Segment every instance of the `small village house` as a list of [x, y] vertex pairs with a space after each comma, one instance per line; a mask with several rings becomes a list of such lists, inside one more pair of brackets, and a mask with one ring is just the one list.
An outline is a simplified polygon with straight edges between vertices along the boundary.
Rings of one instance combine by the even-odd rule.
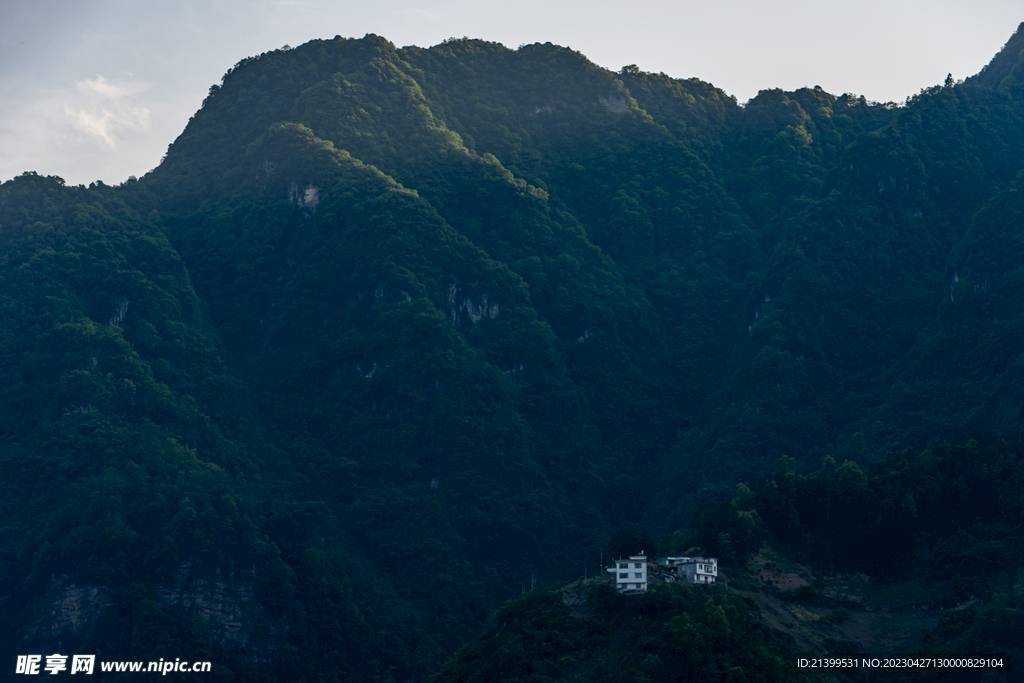
[[648, 586], [647, 569], [647, 559], [642, 550], [639, 555], [632, 555], [625, 559], [616, 560], [613, 566], [606, 569], [615, 576], [617, 589], [620, 593], [646, 591]]
[[691, 557], [669, 557], [659, 558], [658, 564], [674, 570], [680, 579], [695, 583], [712, 584], [716, 583], [718, 574], [717, 558]]

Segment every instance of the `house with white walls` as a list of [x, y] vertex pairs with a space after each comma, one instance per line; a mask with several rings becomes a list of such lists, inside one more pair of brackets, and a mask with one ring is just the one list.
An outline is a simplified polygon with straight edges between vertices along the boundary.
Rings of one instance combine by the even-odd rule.
[[607, 568], [607, 571], [613, 574], [615, 578], [616, 588], [619, 593], [640, 592], [647, 591], [648, 586], [647, 559], [642, 551], [639, 555], [632, 555], [625, 559], [617, 559], [612, 567]]
[[[681, 557], [679, 558], [661, 558], [672, 562], [666, 562], [664, 566], [674, 567], [679, 578], [693, 583], [712, 584], [716, 583], [718, 574], [717, 558], [691, 557]], [[662, 559], [657, 562], [662, 565]]]

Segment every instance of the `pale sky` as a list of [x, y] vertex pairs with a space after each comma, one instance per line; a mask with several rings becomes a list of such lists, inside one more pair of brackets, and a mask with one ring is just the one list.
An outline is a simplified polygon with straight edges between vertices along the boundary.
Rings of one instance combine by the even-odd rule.
[[943, 80], [948, 72], [961, 79], [978, 72], [1010, 37], [1024, 16], [1020, 0], [859, 0], [855, 2], [819, 0], [635, 0], [631, 2], [540, 0], [377, 0], [373, 2], [310, 0], [0, 0], [0, 183], [28, 170], [61, 176], [71, 185], [100, 179], [111, 185], [152, 170], [223, 73], [242, 58], [318, 38], [357, 37], [374, 32], [399, 45], [432, 46], [451, 36], [468, 36], [502, 43], [509, 47], [548, 41], [578, 50], [596, 64], [614, 70], [635, 62], [642, 70], [705, 79], [745, 102], [762, 89], [820, 85], [836, 95], [851, 91], [877, 101], [899, 101]]

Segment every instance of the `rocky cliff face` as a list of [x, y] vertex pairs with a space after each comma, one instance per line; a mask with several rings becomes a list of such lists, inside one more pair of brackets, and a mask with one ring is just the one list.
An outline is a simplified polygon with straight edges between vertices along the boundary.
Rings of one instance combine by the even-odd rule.
[[179, 606], [193, 615], [207, 622], [214, 642], [237, 646], [246, 651], [248, 661], [269, 662], [274, 649], [269, 637], [273, 635], [272, 624], [257, 601], [255, 591], [256, 565], [246, 568], [217, 567], [211, 572], [197, 560], [188, 560], [178, 565], [173, 582], [156, 585], [155, 596], [160, 606]]
[[107, 588], [93, 584], [75, 582], [67, 575], [51, 577], [46, 597], [43, 601], [43, 613], [40, 617], [38, 626], [32, 630], [32, 637], [40, 639], [60, 637], [64, 635], [81, 633], [85, 628], [95, 622], [98, 616], [113, 604], [113, 600]]
[[[244, 659], [251, 662], [270, 662], [275, 649], [273, 644], [274, 624], [256, 599], [255, 582], [257, 571], [255, 564], [242, 568], [226, 563], [211, 569], [195, 558], [178, 563], [171, 581], [156, 584], [153, 593], [144, 596], [159, 609], [184, 612], [192, 620], [203, 621], [212, 645], [226, 647], [243, 654]], [[19, 650], [25, 652], [67, 652], [76, 644], [89, 642], [91, 632], [105, 620], [114, 619], [125, 597], [114, 595], [108, 587], [80, 581], [66, 574], [52, 577], [44, 597], [40, 601], [34, 626], [27, 629]]]

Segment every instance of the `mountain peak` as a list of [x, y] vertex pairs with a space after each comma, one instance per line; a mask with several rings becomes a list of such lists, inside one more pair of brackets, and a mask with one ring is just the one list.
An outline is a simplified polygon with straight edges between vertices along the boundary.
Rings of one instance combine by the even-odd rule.
[[995, 88], [1008, 87], [1016, 83], [1024, 83], [1024, 22], [1022, 22], [1004, 46], [982, 70], [970, 80], [982, 85]]

